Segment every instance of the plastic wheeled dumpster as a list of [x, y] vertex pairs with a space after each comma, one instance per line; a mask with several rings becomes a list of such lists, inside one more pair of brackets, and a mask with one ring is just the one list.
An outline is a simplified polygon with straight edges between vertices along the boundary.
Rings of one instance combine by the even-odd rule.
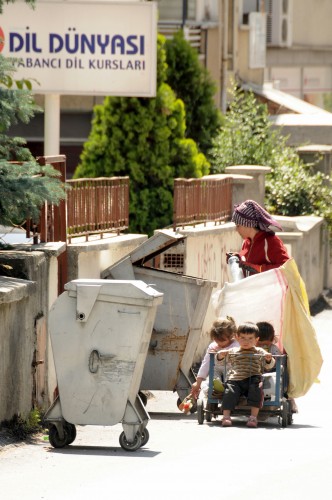
[[217, 284], [216, 282], [150, 267], [153, 259], [166, 250], [184, 240], [184, 236], [164, 230], [157, 232], [130, 254], [104, 271], [101, 276], [107, 279], [138, 279], [150, 284], [164, 295], [162, 305], [158, 308], [152, 334], [141, 383], [141, 390], [171, 390], [178, 393], [178, 404], [187, 396], [195, 379], [192, 369], [195, 353], [202, 334], [202, 328], [213, 289]]
[[122, 422], [123, 430], [119, 439], [121, 447], [129, 451], [134, 451], [147, 442], [149, 435], [146, 427], [149, 417], [138, 394], [157, 308], [163, 298], [161, 293], [139, 280], [119, 280], [111, 281], [86, 279], [72, 280], [65, 285], [65, 292], [61, 294], [52, 306], [49, 317], [49, 328], [55, 364], [59, 395], [46, 413], [45, 418], [49, 428], [49, 438], [51, 445], [57, 448], [72, 443], [77, 435], [75, 425], [99, 425], [108, 426]]

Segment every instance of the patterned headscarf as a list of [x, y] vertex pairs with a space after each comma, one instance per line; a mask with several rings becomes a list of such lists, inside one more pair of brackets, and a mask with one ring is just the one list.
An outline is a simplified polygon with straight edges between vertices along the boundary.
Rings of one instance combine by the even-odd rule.
[[254, 227], [264, 231], [273, 233], [274, 232], [272, 228], [282, 231], [282, 227], [275, 219], [271, 217], [269, 213], [253, 200], [247, 200], [240, 204], [234, 205], [234, 210], [231, 221], [238, 225], [242, 225], [248, 227]]

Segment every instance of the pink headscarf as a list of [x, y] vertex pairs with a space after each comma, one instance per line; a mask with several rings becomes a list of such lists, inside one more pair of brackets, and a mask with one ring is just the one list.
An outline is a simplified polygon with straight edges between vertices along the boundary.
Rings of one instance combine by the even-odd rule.
[[282, 231], [282, 227], [275, 219], [271, 217], [269, 213], [253, 200], [247, 200], [240, 204], [234, 205], [234, 211], [231, 219], [235, 224], [244, 226], [249, 227], [256, 227], [260, 230], [273, 233], [274, 232], [272, 228]]

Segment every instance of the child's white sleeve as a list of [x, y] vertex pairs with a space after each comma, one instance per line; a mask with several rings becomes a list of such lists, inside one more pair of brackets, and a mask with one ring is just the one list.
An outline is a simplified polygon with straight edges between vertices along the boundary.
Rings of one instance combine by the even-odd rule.
[[197, 374], [197, 377], [199, 377], [203, 379], [206, 379], [209, 373], [210, 363], [210, 359], [209, 346], [203, 359], [201, 365]]

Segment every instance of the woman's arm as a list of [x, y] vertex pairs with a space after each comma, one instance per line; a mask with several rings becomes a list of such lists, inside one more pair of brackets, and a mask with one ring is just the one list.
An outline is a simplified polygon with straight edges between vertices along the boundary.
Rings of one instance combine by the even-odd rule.
[[252, 274], [267, 271], [267, 270], [277, 268], [284, 264], [290, 258], [287, 252], [286, 248], [281, 240], [278, 236], [261, 233], [259, 239], [255, 240], [251, 244], [250, 240], [245, 240], [240, 255], [242, 255], [245, 261], [241, 260], [241, 267], [245, 270]]

